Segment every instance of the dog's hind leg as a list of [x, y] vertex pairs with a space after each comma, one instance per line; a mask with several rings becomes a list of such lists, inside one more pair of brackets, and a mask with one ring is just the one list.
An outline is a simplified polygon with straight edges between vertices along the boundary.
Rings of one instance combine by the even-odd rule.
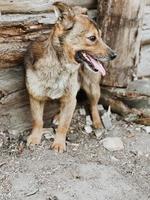
[[60, 152], [61, 153], [66, 150], [66, 135], [70, 125], [74, 110], [75, 110], [76, 102], [76, 97], [68, 97], [68, 96], [61, 99], [61, 109], [59, 117], [59, 123], [58, 128], [56, 132], [56, 136], [53, 145], [52, 143], [52, 147], [56, 152]]
[[89, 84], [87, 87], [87, 85], [83, 85], [83, 88], [87, 94], [88, 97], [90, 102], [90, 107], [93, 123], [94, 128], [101, 128], [103, 127], [100, 116], [98, 110], [98, 104], [100, 97], [100, 87], [98, 83], [97, 84], [93, 83]]
[[30, 104], [32, 117], [33, 123], [32, 131], [27, 140], [27, 143], [28, 145], [33, 144], [33, 145], [38, 144], [41, 142], [42, 133], [43, 123], [43, 115], [44, 105], [44, 101], [39, 101], [30, 96]]

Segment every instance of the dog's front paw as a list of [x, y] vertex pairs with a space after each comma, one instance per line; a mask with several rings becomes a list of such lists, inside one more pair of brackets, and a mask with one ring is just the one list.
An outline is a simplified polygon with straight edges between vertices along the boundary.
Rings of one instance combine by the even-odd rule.
[[32, 145], [36, 145], [40, 144], [41, 140], [41, 135], [36, 135], [32, 134], [28, 136], [30, 137], [27, 138], [27, 146]]
[[54, 149], [55, 152], [62, 153], [65, 151], [66, 151], [66, 147], [65, 140], [66, 139], [62, 138], [57, 137], [57, 139], [56, 137], [51, 147], [53, 149]]
[[94, 121], [93, 124], [94, 128], [98, 129], [103, 128], [103, 126], [101, 122], [99, 121]]

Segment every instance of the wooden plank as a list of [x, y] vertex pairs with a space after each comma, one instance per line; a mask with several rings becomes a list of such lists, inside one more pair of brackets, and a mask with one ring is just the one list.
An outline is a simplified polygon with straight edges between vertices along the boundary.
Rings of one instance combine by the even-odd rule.
[[100, 28], [102, 29], [103, 37], [107, 44], [113, 49], [115, 49], [118, 54], [118, 58], [116, 59], [107, 66], [107, 74], [103, 80], [103, 85], [121, 87], [127, 87], [128, 83], [133, 80], [133, 77], [136, 72], [139, 61], [139, 57], [141, 38], [142, 24], [144, 9], [144, 1], [138, 0], [111, 0], [113, 1], [105, 0], [98, 0], [98, 23]]
[[[24, 54], [26, 51], [28, 45], [29, 45], [30, 41], [32, 41], [39, 37], [47, 37], [49, 33], [51, 28], [55, 23], [57, 19], [54, 13], [45, 13], [43, 14], [16, 14], [18, 15], [14, 14], [5, 15], [0, 18], [0, 69], [4, 68], [13, 67], [15, 66], [23, 63]], [[91, 18], [95, 18], [96, 16], [96, 10], [92, 10], [88, 12]]]
[[32, 41], [39, 37], [43, 35], [47, 35], [50, 31], [51, 26], [55, 23], [56, 19], [54, 13], [49, 13], [51, 14], [25, 15], [11, 15], [3, 16], [0, 20], [0, 68], [12, 67], [22, 63], [23, 61], [24, 54], [30, 41]]
[[[10, 129], [19, 131], [23, 131], [29, 128], [31, 128], [31, 117], [29, 103], [28, 95], [25, 87], [24, 80], [25, 74], [24, 76], [24, 71], [23, 66], [19, 66], [12, 69], [8, 69], [2, 70], [0, 72], [0, 120], [0, 130], [6, 130]], [[50, 126], [50, 119], [58, 110], [58, 102], [53, 102], [49, 104], [47, 104], [45, 111], [45, 123], [48, 123]]]
[[[22, 1], [18, 0], [1, 0], [0, 3], [0, 9], [1, 13], [28, 13], [47, 12], [51, 10], [51, 6], [54, 2], [58, 1], [56, 0], [21, 0]], [[83, 1], [78, 0], [74, 1], [75, 0], [65, 0], [61, 2], [64, 2], [70, 5], [75, 6], [80, 6], [90, 8], [96, 8], [96, 0], [81, 0]]]

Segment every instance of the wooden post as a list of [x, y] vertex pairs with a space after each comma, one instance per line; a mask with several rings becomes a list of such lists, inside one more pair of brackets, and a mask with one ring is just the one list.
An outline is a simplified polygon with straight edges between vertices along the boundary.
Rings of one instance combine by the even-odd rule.
[[137, 68], [139, 61], [140, 48], [141, 38], [142, 23], [144, 6], [144, 0], [98, 0], [98, 16], [97, 21], [101, 30], [102, 30], [103, 38], [109, 46], [113, 49], [115, 49], [118, 54], [118, 58], [107, 66], [108, 72], [106, 76], [102, 82], [103, 85], [121, 87], [127, 87], [128, 83], [133, 80], [134, 75], [136, 74]]

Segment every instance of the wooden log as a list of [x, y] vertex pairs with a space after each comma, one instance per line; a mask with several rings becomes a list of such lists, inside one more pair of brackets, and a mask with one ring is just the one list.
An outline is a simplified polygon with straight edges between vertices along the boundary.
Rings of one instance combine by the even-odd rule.
[[[56, 0], [21, 0], [22, 1], [18, 0], [1, 0], [0, 3], [0, 10], [2, 14], [5, 13], [35, 13], [40, 12], [42, 13], [51, 11], [51, 6], [54, 2], [58, 1]], [[62, 2], [64, 2], [70, 5], [75, 6], [80, 6], [90, 8], [96, 8], [96, 0], [81, 0], [83, 1], [78, 0], [74, 1], [75, 0], [65, 0]]]
[[43, 35], [47, 35], [50, 31], [50, 29], [55, 22], [56, 22], [56, 18], [53, 12], [49, 14], [28, 15], [11, 15], [3, 16], [0, 20], [0, 68], [11, 67], [15, 66], [22, 63], [23, 61], [24, 54], [30, 41], [34, 40], [38, 37]]
[[137, 80], [139, 81], [131, 82], [127, 88], [128, 89], [123, 88], [109, 87], [102, 87], [101, 90], [102, 95], [101, 96], [101, 103], [106, 107], [111, 106], [112, 111], [117, 113], [123, 116], [125, 120], [143, 124], [146, 125], [150, 125], [150, 81], [148, 80]]
[[[27, 14], [7, 15], [1, 16], [0, 21], [0, 69], [4, 68], [13, 67], [15, 66], [23, 63], [24, 54], [26, 51], [28, 45], [29, 45], [30, 41], [32, 41], [39, 37], [47, 37], [49, 33], [51, 28], [55, 23], [57, 19], [54, 13], [45, 13], [43, 14]], [[89, 14], [91, 18], [95, 18], [96, 14], [95, 10], [90, 10]]]
[[103, 37], [107, 44], [113, 49], [115, 49], [118, 54], [118, 58], [114, 61], [109, 64], [107, 68], [108, 70], [106, 77], [103, 79], [102, 83], [103, 85], [121, 87], [126, 87], [131, 80], [133, 80], [133, 76], [136, 72], [139, 61], [139, 57], [141, 37], [142, 24], [144, 5], [144, 1], [138, 0], [111, 0], [113, 1], [105, 0], [98, 0], [98, 18], [97, 22], [98, 22], [100, 28], [102, 29]]

